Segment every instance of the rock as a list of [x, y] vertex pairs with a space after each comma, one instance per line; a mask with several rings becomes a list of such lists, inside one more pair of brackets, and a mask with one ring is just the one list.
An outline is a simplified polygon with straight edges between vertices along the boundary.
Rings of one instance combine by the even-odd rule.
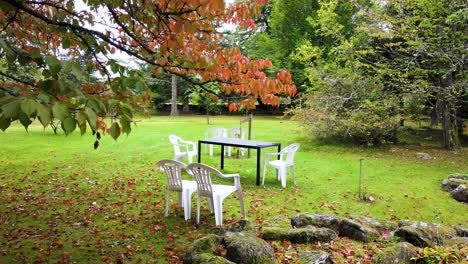
[[354, 240], [361, 241], [367, 243], [375, 240], [379, 238], [380, 236], [378, 232], [374, 228], [364, 225], [366, 224], [361, 224], [351, 219], [343, 219], [339, 227], [339, 236], [344, 236]]
[[372, 263], [379, 264], [392, 264], [397, 263], [402, 264], [409, 263], [407, 264], [413, 263], [417, 263], [410, 258], [416, 257], [418, 253], [418, 248], [407, 242], [402, 242], [395, 245], [388, 247], [374, 256], [372, 259]]
[[211, 229], [211, 233], [213, 234], [222, 235], [226, 233], [227, 232], [237, 232], [254, 231], [254, 226], [251, 221], [245, 220], [240, 220], [238, 221], [226, 226], [217, 226]]
[[464, 202], [467, 203], [468, 201], [468, 190], [467, 185], [462, 184], [452, 191], [451, 192], [451, 197], [460, 202]]
[[432, 158], [429, 154], [421, 152], [417, 152], [419, 153], [416, 153], [416, 157], [420, 159], [427, 160], [431, 160]]
[[450, 192], [457, 188], [459, 185], [463, 184], [466, 186], [468, 186], [468, 175], [462, 174], [451, 174], [453, 175], [449, 175], [448, 178], [442, 181], [442, 186], [443, 190]]
[[447, 247], [459, 249], [467, 249], [468, 247], [468, 237], [456, 237], [449, 239], [446, 242], [445, 240], [444, 246]]
[[[183, 257], [183, 264], [191, 264], [204, 263], [209, 259], [213, 259], [209, 256], [213, 256], [217, 246], [222, 244], [223, 240], [222, 236], [211, 234], [194, 241], [193, 245], [188, 248], [185, 253]], [[224, 263], [223, 261], [218, 263]], [[215, 263], [217, 262], [212, 262]]]
[[385, 220], [371, 218], [365, 217], [350, 216], [349, 218], [354, 220], [359, 223], [363, 223], [363, 224], [376, 230], [379, 232], [390, 232], [394, 231], [398, 228], [398, 224], [397, 223]]
[[457, 235], [457, 236], [464, 237], [468, 237], [468, 227], [462, 226], [455, 226], [454, 229]]
[[304, 213], [293, 217], [291, 220], [291, 225], [294, 227], [304, 227], [310, 225], [312, 225], [318, 227], [323, 227], [332, 229], [336, 231], [338, 228], [341, 222], [341, 220], [338, 216], [334, 215], [330, 215], [314, 214]]
[[333, 264], [335, 263], [329, 255], [325, 252], [322, 252], [318, 251], [316, 252], [306, 252], [301, 254], [299, 258], [299, 263], [304, 264]]
[[284, 228], [289, 229], [292, 227], [291, 224], [291, 220], [290, 218], [286, 216], [279, 215], [267, 219], [264, 221], [261, 228], [269, 227], [280, 228]]
[[394, 235], [399, 238], [403, 241], [406, 241], [418, 247], [422, 248], [427, 247], [442, 246], [446, 240], [456, 236], [455, 230], [452, 228], [433, 223], [417, 222], [404, 221], [399, 224], [401, 227], [396, 231]]
[[197, 256], [197, 257], [190, 262], [185, 262], [185, 260], [182, 262], [185, 264], [185, 263], [200, 264], [235, 264], [237, 263], [227, 260], [227, 259], [220, 256], [217, 256], [213, 254], [207, 253], [202, 253], [198, 255]]
[[234, 263], [243, 264], [255, 263], [258, 264], [264, 264], [275, 263], [275, 259], [274, 252], [270, 245], [265, 241], [255, 236], [249, 235], [244, 235], [241, 233], [230, 233], [233, 235], [225, 239], [227, 247], [226, 258]]
[[336, 238], [337, 236], [336, 232], [330, 229], [326, 228], [319, 228], [312, 226], [308, 226], [304, 228], [290, 229], [279, 228], [271, 229], [268, 228], [262, 229], [262, 234], [264, 239], [269, 240], [275, 240], [279, 241], [283, 240], [287, 240], [294, 243], [306, 243], [325, 242], [329, 242]]

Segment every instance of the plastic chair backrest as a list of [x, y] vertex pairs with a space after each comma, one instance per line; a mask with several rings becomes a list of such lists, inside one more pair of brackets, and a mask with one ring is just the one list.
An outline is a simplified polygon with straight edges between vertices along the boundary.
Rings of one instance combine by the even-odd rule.
[[182, 192], [183, 187], [182, 184], [182, 169], [185, 169], [187, 166], [183, 163], [178, 161], [172, 160], [162, 160], [157, 163], [158, 168], [164, 172], [167, 178], [168, 183], [168, 187], [166, 187], [170, 190]]
[[187, 166], [187, 171], [194, 176], [197, 183], [198, 191], [199, 195], [202, 196], [208, 197], [212, 197], [213, 193], [211, 177], [210, 178], [210, 173], [215, 173], [213, 174], [221, 175], [221, 172], [207, 165], [199, 163], [192, 163]]
[[293, 164], [294, 162], [294, 158], [295, 154], [301, 145], [298, 143], [293, 143], [295, 144], [292, 144], [283, 149], [280, 153], [281, 153], [281, 159], [283, 159], [283, 155], [286, 155], [285, 160], [286, 163], [289, 164]]
[[207, 138], [220, 138], [225, 137], [226, 130], [223, 128], [209, 128], [207, 132]]
[[240, 131], [242, 130], [239, 128], [230, 128], [228, 134], [229, 132], [229, 137], [232, 138], [244, 139], [245, 137], [245, 133]]
[[171, 134], [170, 136], [169, 134], [169, 139], [170, 141], [173, 145], [174, 150], [175, 154], [179, 154], [183, 152], [180, 151], [180, 146], [178, 145], [181, 140], [182, 142], [182, 138], [179, 137], [175, 135]]

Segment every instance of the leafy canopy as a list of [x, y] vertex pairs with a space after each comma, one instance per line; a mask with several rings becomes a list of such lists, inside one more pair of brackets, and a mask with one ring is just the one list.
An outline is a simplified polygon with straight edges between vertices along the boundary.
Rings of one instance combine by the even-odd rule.
[[[94, 130], [106, 130], [106, 123], [101, 119], [110, 116], [113, 121], [118, 120], [120, 124], [112, 123], [110, 130], [111, 137], [117, 138], [121, 132], [129, 134], [134, 108], [149, 106], [150, 95], [140, 73], [131, 69], [126, 62], [120, 63], [112, 55], [120, 52], [152, 67], [157, 75], [163, 72], [177, 75], [212, 93], [207, 84], [217, 82], [223, 95], [230, 101], [229, 109], [235, 111], [241, 107], [254, 108], [257, 98], [266, 104], [277, 105], [279, 101], [277, 95], [283, 93], [294, 94], [296, 90], [287, 71], [281, 71], [272, 79], [262, 72], [273, 65], [266, 59], [253, 60], [242, 54], [238, 48], [230, 48], [222, 45], [223, 35], [217, 29], [225, 23], [237, 24], [241, 27], [253, 29], [255, 25], [254, 19], [260, 15], [262, 5], [267, 4], [267, 0], [240, 1], [228, 6], [221, 0], [159, 0], [155, 1], [137, 0], [84, 0], [85, 9], [77, 7], [76, 1], [20, 1], [8, 0], [0, 2], [0, 53], [6, 57], [7, 71], [0, 67], [0, 129], [5, 130], [13, 120], [18, 120], [27, 128], [33, 118], [38, 118], [45, 127], [58, 118], [67, 134], [78, 128], [85, 134], [87, 124]], [[37, 74], [33, 77], [10, 69], [21, 67], [32, 67]], [[100, 72], [101, 78], [93, 78], [93, 72]], [[71, 76], [76, 81], [70, 82]]]

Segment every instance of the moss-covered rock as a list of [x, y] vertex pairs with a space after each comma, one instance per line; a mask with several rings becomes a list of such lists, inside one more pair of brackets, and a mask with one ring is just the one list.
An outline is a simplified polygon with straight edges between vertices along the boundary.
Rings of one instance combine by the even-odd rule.
[[197, 255], [193, 258], [192, 262], [185, 262], [185, 259], [183, 263], [202, 264], [235, 264], [235, 262], [230, 261], [223, 257], [208, 253], [202, 253]]
[[454, 229], [457, 235], [461, 237], [468, 237], [468, 227], [462, 226], [455, 226]]
[[444, 246], [447, 247], [458, 249], [468, 249], [468, 237], [455, 237], [445, 241]]
[[277, 216], [272, 217], [265, 219], [261, 227], [262, 230], [265, 226], [266, 227], [283, 228], [288, 229], [292, 228], [291, 224], [291, 220], [290, 218], [286, 216], [279, 215]]
[[399, 238], [403, 241], [406, 241], [418, 247], [422, 248], [427, 247], [442, 246], [446, 240], [456, 236], [456, 232], [453, 228], [434, 223], [416, 222], [405, 221], [400, 223], [400, 228], [396, 231], [394, 235]]
[[183, 257], [183, 264], [191, 264], [202, 263], [204, 262], [199, 262], [201, 258], [206, 259], [207, 255], [214, 255], [217, 246], [221, 245], [223, 242], [223, 237], [214, 234], [210, 234], [195, 241], [186, 251]]
[[442, 181], [442, 187], [444, 191], [450, 192], [457, 188], [460, 184], [468, 185], [468, 175], [466, 174], [461, 174], [455, 173], [457, 174], [452, 174], [448, 176], [448, 178]]
[[398, 224], [397, 223], [385, 220], [365, 217], [351, 216], [350, 218], [359, 223], [361, 223], [365, 225], [374, 229], [379, 232], [391, 232], [397, 230], [398, 226]]
[[312, 226], [308, 226], [304, 228], [291, 229], [281, 228], [263, 228], [262, 231], [263, 238], [267, 240], [287, 240], [294, 243], [308, 243], [323, 242], [327, 242], [331, 241], [337, 237], [336, 232], [330, 229], [326, 228], [319, 228]]
[[401, 242], [387, 248], [375, 255], [372, 259], [372, 263], [379, 264], [393, 264], [397, 263], [402, 264], [417, 263], [410, 258], [416, 257], [418, 253], [418, 248], [407, 242]]
[[462, 184], [452, 191], [451, 192], [451, 197], [460, 202], [468, 203], [468, 185]]
[[291, 225], [295, 227], [304, 227], [310, 225], [318, 227], [323, 227], [332, 229], [336, 231], [338, 228], [341, 222], [341, 220], [338, 216], [329, 214], [317, 214], [303, 213], [305, 214], [300, 214], [291, 218]]
[[210, 233], [220, 235], [226, 234], [224, 233], [228, 232], [237, 232], [254, 231], [255, 229], [254, 225], [249, 221], [244, 219], [233, 223], [226, 226], [217, 226], [213, 228], [212, 228]]
[[226, 257], [229, 260], [239, 264], [266, 264], [275, 263], [275, 259], [274, 252], [270, 245], [265, 241], [255, 236], [251, 235], [246, 235], [242, 233], [231, 233], [230, 237], [226, 238], [225, 240], [227, 248]]
[[299, 257], [299, 263], [304, 264], [333, 264], [335, 263], [329, 255], [325, 252], [319, 251], [315, 251], [317, 252], [308, 252], [302, 253]]
[[339, 227], [339, 236], [347, 237], [354, 240], [361, 241], [367, 243], [376, 240], [380, 237], [378, 231], [371, 227], [364, 224], [359, 223], [351, 219], [343, 219]]

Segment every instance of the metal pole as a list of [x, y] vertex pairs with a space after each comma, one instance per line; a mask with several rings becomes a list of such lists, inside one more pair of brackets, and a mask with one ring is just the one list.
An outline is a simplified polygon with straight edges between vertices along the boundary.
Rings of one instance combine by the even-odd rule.
[[362, 199], [361, 195], [361, 191], [362, 177], [362, 161], [365, 159], [361, 159], [359, 160], [360, 162], [360, 167], [359, 182], [359, 198]]

